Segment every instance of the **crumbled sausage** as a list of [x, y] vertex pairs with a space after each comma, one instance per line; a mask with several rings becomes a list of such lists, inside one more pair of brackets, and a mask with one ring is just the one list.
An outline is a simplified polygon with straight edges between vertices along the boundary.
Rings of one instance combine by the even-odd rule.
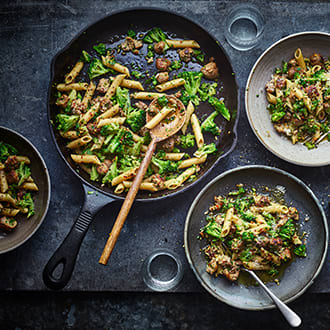
[[142, 47], [143, 45], [142, 41], [134, 39], [130, 37], [126, 37], [125, 41], [121, 44], [121, 46], [122, 50], [127, 52], [131, 51], [135, 54], [137, 54], [139, 53], [138, 49]]
[[19, 167], [19, 161], [18, 161], [16, 156], [9, 156], [5, 162], [4, 165], [5, 165], [5, 169], [8, 170], [14, 169]]
[[100, 130], [100, 127], [99, 129], [95, 123], [88, 122], [90, 123], [87, 124], [87, 128], [90, 134], [95, 135], [99, 134]]
[[156, 75], [155, 77], [158, 82], [159, 84], [160, 82], [160, 84], [165, 82], [169, 80], [169, 76], [168, 72], [161, 72], [157, 74]]
[[175, 145], [175, 141], [173, 137], [171, 137], [163, 141], [158, 144], [159, 148], [165, 151], [165, 152], [169, 152], [173, 151], [174, 145]]
[[69, 100], [69, 97], [65, 94], [62, 95], [57, 99], [55, 104], [58, 106], [65, 108], [66, 107]]
[[159, 41], [161, 42], [157, 42], [154, 46], [154, 51], [158, 54], [163, 54], [164, 50], [166, 45], [164, 41]]
[[171, 61], [169, 59], [165, 58], [157, 58], [156, 61], [156, 68], [160, 71], [167, 71], [171, 63]]
[[270, 204], [270, 201], [268, 197], [266, 196], [262, 196], [256, 200], [255, 205], [259, 207], [263, 207]]
[[288, 63], [289, 66], [292, 67], [299, 65], [298, 64], [296, 60], [297, 59], [292, 58], [294, 59], [291, 59]]
[[6, 174], [6, 178], [8, 183], [11, 184], [15, 184], [19, 182], [19, 178], [17, 172], [13, 169], [9, 171], [10, 172]]
[[108, 110], [112, 107], [112, 101], [108, 98], [104, 97], [103, 96], [101, 100], [100, 98], [100, 112], [102, 112], [102, 113]]
[[321, 65], [322, 63], [322, 56], [320, 54], [316, 53], [310, 56], [310, 61], [313, 66], [316, 65]]
[[191, 61], [192, 57], [193, 53], [194, 55], [193, 49], [189, 47], [190, 48], [185, 48], [179, 51], [179, 56], [181, 60], [187, 63], [187, 62]]
[[278, 79], [277, 77], [276, 83], [276, 87], [280, 89], [283, 89], [284, 88], [286, 84], [286, 80], [280, 77]]
[[109, 168], [106, 163], [102, 162], [104, 163], [102, 163], [96, 167], [96, 171], [101, 175], [105, 175], [108, 172]]
[[180, 98], [182, 95], [181, 91], [179, 91], [175, 93], [174, 96], [178, 98]]
[[275, 87], [274, 80], [269, 81], [265, 86], [266, 90], [266, 92], [271, 93], [271, 94], [275, 92]]
[[96, 90], [101, 93], [106, 93], [109, 88], [110, 84], [109, 79], [103, 78], [101, 78], [99, 82]]
[[145, 102], [139, 101], [135, 103], [135, 106], [140, 109], [142, 110], [146, 110], [148, 108], [147, 104], [143, 103]]
[[71, 106], [71, 110], [73, 114], [80, 114], [86, 110], [86, 106], [82, 103], [81, 99], [77, 98], [78, 99], [73, 100]]
[[211, 80], [216, 79], [219, 75], [218, 67], [217, 66], [215, 62], [209, 62], [209, 63], [202, 67], [200, 71], [202, 72], [206, 79], [210, 79]]
[[293, 67], [289, 68], [288, 72], [287, 74], [289, 79], [293, 79], [296, 71], [296, 67], [291, 66]]

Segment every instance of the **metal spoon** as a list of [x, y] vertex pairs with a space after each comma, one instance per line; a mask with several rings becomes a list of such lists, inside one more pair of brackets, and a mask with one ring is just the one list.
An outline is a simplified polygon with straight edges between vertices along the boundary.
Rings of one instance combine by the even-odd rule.
[[276, 296], [272, 293], [256, 274], [252, 271], [243, 267], [242, 268], [242, 269], [250, 274], [260, 285], [263, 288], [273, 301], [279, 310], [280, 310], [284, 317], [287, 321], [292, 327], [299, 327], [302, 322], [301, 318], [292, 310]]
[[[157, 143], [166, 139], [173, 135], [180, 130], [184, 123], [186, 118], [186, 114], [185, 107], [181, 101], [175, 97], [166, 95], [169, 105], [174, 106], [175, 111], [172, 112], [170, 120], [160, 122], [160, 123], [149, 131], [152, 139], [145, 154], [144, 158], [139, 168], [131, 187], [130, 188], [112, 229], [99, 261], [100, 264], [106, 265], [115, 245], [128, 214], [134, 201], [144, 176], [154, 153]], [[158, 104], [158, 99], [154, 99], [149, 105], [149, 109], [154, 109], [158, 111], [162, 108]], [[147, 111], [147, 122], [151, 121], [153, 117]]]

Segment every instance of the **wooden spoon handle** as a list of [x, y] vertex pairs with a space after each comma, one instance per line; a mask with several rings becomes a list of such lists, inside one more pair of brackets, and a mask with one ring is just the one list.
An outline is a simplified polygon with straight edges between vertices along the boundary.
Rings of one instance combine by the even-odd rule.
[[154, 153], [156, 147], [157, 141], [156, 139], [152, 139], [144, 158], [139, 168], [132, 185], [129, 190], [124, 202], [118, 215], [108, 239], [101, 256], [99, 260], [100, 264], [106, 265], [109, 258], [112, 252], [128, 214], [134, 201], [139, 188], [148, 167]]

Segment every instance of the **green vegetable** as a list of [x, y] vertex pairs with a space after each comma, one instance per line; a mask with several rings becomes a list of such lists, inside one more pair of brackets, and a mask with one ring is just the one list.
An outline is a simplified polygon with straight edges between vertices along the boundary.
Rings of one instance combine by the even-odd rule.
[[1, 141], [0, 142], [0, 160], [1, 162], [5, 162], [7, 160], [8, 156], [12, 155], [16, 155], [18, 153], [17, 149], [12, 146], [9, 144], [5, 143]]
[[213, 96], [209, 97], [208, 101], [215, 109], [218, 113], [220, 113], [228, 122], [230, 119], [230, 113], [229, 111], [224, 104], [223, 101], [220, 100]]
[[140, 138], [137, 142], [136, 141], [132, 147], [128, 148], [127, 152], [131, 155], [137, 157], [139, 156], [141, 149], [142, 144], [143, 146], [143, 138]]
[[107, 125], [106, 125], [101, 128], [100, 133], [103, 136], [107, 136], [114, 133], [117, 133], [120, 128], [120, 125], [117, 123], [112, 123]]
[[201, 127], [202, 132], [210, 132], [215, 135], [220, 135], [221, 130], [220, 129], [213, 120], [217, 117], [218, 113], [219, 112], [215, 111], [212, 113], [202, 122]]
[[275, 268], [270, 268], [272, 269], [268, 270], [268, 274], [271, 276], [275, 276], [279, 274], [279, 271]]
[[125, 113], [128, 111], [131, 105], [130, 95], [129, 94], [129, 90], [124, 88], [117, 87], [116, 94], [116, 98], [118, 103]]
[[244, 221], [251, 222], [252, 222], [257, 218], [249, 211], [245, 212], [243, 212], [241, 213], [241, 217]]
[[131, 70], [131, 75], [137, 79], [140, 79], [145, 77], [146, 76], [142, 73], [138, 71], [134, 71], [136, 70], [132, 71]]
[[91, 171], [90, 176], [90, 180], [95, 181], [97, 181], [99, 177], [99, 174], [96, 169], [96, 165], [93, 165]]
[[128, 36], [135, 39], [136, 37], [136, 32], [130, 29], [129, 29], [127, 33]]
[[189, 133], [186, 135], [181, 135], [180, 138], [180, 145], [181, 147], [186, 149], [187, 148], [193, 147], [195, 144], [195, 136]]
[[124, 152], [124, 145], [127, 145], [132, 146], [134, 143], [132, 134], [128, 131], [122, 128], [121, 128], [118, 132], [111, 140], [107, 149], [111, 153], [118, 152], [116, 153], [123, 154]]
[[163, 96], [158, 98], [157, 101], [157, 102], [159, 105], [159, 106], [163, 108], [164, 107], [168, 104], [168, 100], [164, 94]]
[[198, 91], [201, 83], [201, 79], [203, 75], [201, 72], [187, 71], [183, 71], [185, 72], [180, 72], [178, 75], [179, 78], [183, 78], [185, 80], [184, 89], [185, 89], [183, 94], [182, 92], [182, 95], [181, 99], [184, 104], [188, 104], [189, 100], [190, 101], [197, 106], [200, 102], [200, 99], [197, 94]]
[[253, 233], [251, 232], [243, 232], [242, 236], [242, 240], [247, 241], [252, 241], [255, 237]]
[[201, 230], [206, 233], [208, 233], [207, 234], [216, 238], [221, 239], [221, 226], [217, 223], [215, 221], [211, 221]]
[[[159, 28], [155, 27], [147, 32], [143, 39], [143, 42], [151, 44], [151, 43], [156, 42], [164, 41], [166, 40], [166, 36], [163, 31]], [[166, 47], [169, 48], [169, 46]]]
[[285, 112], [276, 112], [272, 114], [271, 117], [272, 122], [276, 122], [283, 118], [286, 114]]
[[120, 171], [125, 172], [139, 166], [140, 165], [140, 161], [137, 157], [130, 155], [126, 154], [119, 158], [120, 167], [119, 165], [119, 167]]
[[169, 160], [161, 160], [154, 157], [153, 156], [151, 163], [158, 167], [158, 172], [160, 175], [165, 174], [170, 172], [174, 172], [178, 170], [179, 162], [173, 162]]
[[91, 57], [84, 49], [82, 52], [82, 56], [81, 58], [84, 62], [89, 63], [91, 62]]
[[247, 262], [251, 260], [252, 258], [252, 251], [251, 253], [250, 249], [247, 249], [245, 250], [241, 253], [239, 257], [241, 261]]
[[103, 75], [109, 72], [111, 70], [108, 68], [104, 67], [100, 59], [94, 58], [90, 64], [89, 66], [88, 73], [90, 80], [91, 80], [101, 75]]
[[288, 71], [288, 62], [284, 62], [283, 60], [282, 65], [282, 71], [285, 75]]
[[25, 182], [27, 178], [31, 175], [31, 172], [29, 166], [28, 166], [23, 162], [21, 162], [18, 169], [17, 170], [17, 174], [19, 178], [18, 186], [19, 186]]
[[315, 148], [315, 144], [314, 144], [310, 142], [305, 142], [304, 144], [308, 149], [309, 150], [314, 149]]
[[23, 208], [28, 208], [28, 212], [27, 217], [28, 218], [35, 214], [34, 207], [34, 203], [30, 193], [26, 193], [22, 198], [17, 204], [17, 205], [22, 207]]
[[99, 43], [98, 45], [94, 45], [93, 48], [100, 56], [102, 56], [106, 55], [106, 47], [104, 43]]
[[216, 83], [211, 83], [213, 84], [207, 83], [203, 83], [198, 90], [200, 97], [202, 101], [207, 101], [209, 97], [210, 97], [216, 94], [216, 87], [219, 85]]
[[184, 65], [179, 61], [175, 60], [171, 63], [170, 68], [173, 70], [178, 70]]
[[217, 150], [215, 143], [212, 143], [207, 145], [205, 144], [194, 153], [194, 156], [199, 158], [206, 154], [210, 154], [216, 152]]
[[203, 63], [204, 61], [204, 57], [205, 57], [201, 50], [197, 49], [194, 49], [193, 52], [194, 52], [194, 56], [198, 62], [199, 62]]
[[307, 253], [306, 255], [306, 248], [305, 244], [302, 244], [300, 245], [294, 249], [294, 253], [298, 256], [302, 257], [306, 257]]
[[56, 117], [56, 121], [58, 122], [58, 125], [57, 129], [63, 132], [67, 132], [70, 129], [74, 127], [77, 123], [79, 119], [79, 115], [74, 115], [58, 114]]
[[240, 186], [238, 190], [237, 191], [233, 191], [229, 192], [229, 194], [227, 195], [236, 196], [242, 194], [243, 194], [247, 191], [243, 188], [245, 187]]
[[117, 167], [118, 157], [116, 156], [113, 160], [113, 161], [108, 171], [104, 177], [103, 177], [102, 181], [103, 185], [105, 183], [111, 182], [114, 177], [118, 176], [118, 171]]
[[131, 127], [132, 131], [136, 133], [145, 125], [146, 121], [146, 114], [145, 110], [139, 109], [134, 109], [134, 110], [128, 113], [127, 116], [126, 120], [127, 124]]
[[294, 234], [295, 232], [295, 227], [292, 219], [289, 219], [281, 228], [279, 231], [279, 235], [282, 239], [286, 239], [290, 240]]

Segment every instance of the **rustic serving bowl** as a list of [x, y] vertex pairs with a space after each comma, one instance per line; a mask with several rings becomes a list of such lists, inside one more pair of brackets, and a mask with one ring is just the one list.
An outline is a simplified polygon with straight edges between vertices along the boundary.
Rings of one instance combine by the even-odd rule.
[[252, 129], [261, 143], [270, 151], [277, 156], [291, 163], [306, 166], [322, 166], [330, 164], [330, 143], [326, 141], [321, 142], [316, 149], [308, 150], [301, 142], [293, 145], [289, 139], [279, 134], [275, 129], [271, 121], [269, 112], [267, 109], [268, 102], [266, 98], [265, 85], [270, 79], [276, 67], [282, 67], [282, 61], [287, 61], [291, 59], [297, 47], [301, 49], [304, 57], [308, 57], [314, 53], [319, 53], [326, 57], [330, 55], [330, 34], [321, 32], [303, 32], [301, 33], [293, 34], [278, 41], [269, 47], [258, 59], [252, 69], [247, 82], [245, 97], [245, 103], [248, 119]]
[[35, 210], [35, 214], [28, 219], [24, 216], [18, 214], [15, 218], [18, 222], [17, 227], [12, 232], [6, 233], [0, 232], [0, 254], [13, 250], [21, 245], [33, 236], [42, 223], [46, 215], [48, 209], [50, 198], [50, 180], [46, 165], [42, 157], [35, 147], [25, 137], [10, 129], [0, 126], [0, 141], [13, 145], [18, 150], [21, 155], [28, 156], [31, 161], [31, 169], [32, 175], [40, 190], [35, 195], [34, 200]]
[[[308, 255], [304, 258], [295, 258], [291, 264], [286, 268], [280, 282], [279, 286], [273, 282], [266, 284], [276, 296], [286, 303], [290, 302], [302, 295], [313, 282], [319, 273], [326, 259], [328, 240], [328, 228], [325, 213], [319, 202], [311, 190], [300, 180], [294, 176], [284, 171], [270, 167], [253, 165], [241, 167], [227, 171], [217, 177], [207, 184], [194, 200], [187, 215], [184, 231], [184, 246], [188, 261], [198, 280], [205, 289], [217, 299], [234, 307], [247, 310], [261, 310], [275, 308], [274, 304], [260, 286], [248, 286], [238, 283], [233, 283], [221, 276], [215, 277], [206, 272], [207, 261], [202, 250], [206, 245], [206, 241], [197, 239], [201, 228], [206, 225], [205, 212], [213, 202], [215, 195], [227, 195], [230, 191], [234, 190], [237, 183], [242, 183], [249, 189], [253, 187], [258, 191], [263, 191], [265, 185], [271, 189], [278, 186], [285, 191], [284, 198], [288, 205], [292, 204], [298, 209], [300, 216], [300, 234], [304, 231], [307, 233], [306, 251]], [[310, 219], [305, 222], [305, 218]]]

